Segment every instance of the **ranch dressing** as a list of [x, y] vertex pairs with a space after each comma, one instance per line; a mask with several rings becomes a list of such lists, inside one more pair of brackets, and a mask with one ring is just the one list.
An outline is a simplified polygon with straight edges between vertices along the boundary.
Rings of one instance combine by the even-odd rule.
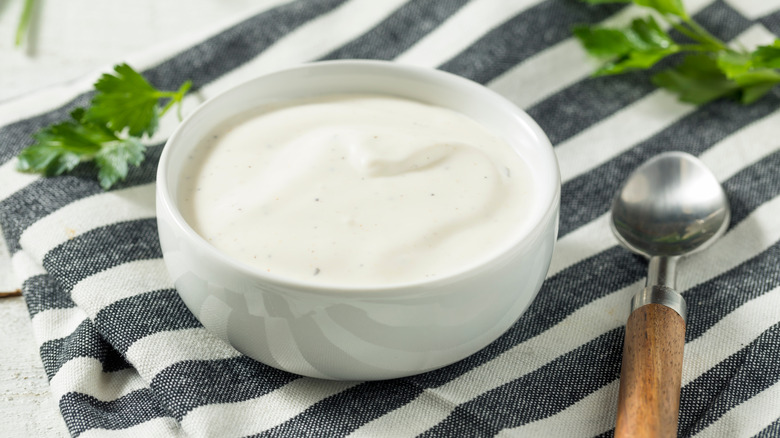
[[522, 227], [533, 200], [533, 188], [527, 165], [509, 145], [476, 122], [457, 112], [408, 100], [376, 95], [338, 95], [294, 101], [228, 123], [212, 133], [198, 146], [182, 179], [178, 202], [184, 218], [205, 239], [227, 255], [278, 276], [336, 286], [383, 286], [418, 281], [457, 273], [506, 248]]

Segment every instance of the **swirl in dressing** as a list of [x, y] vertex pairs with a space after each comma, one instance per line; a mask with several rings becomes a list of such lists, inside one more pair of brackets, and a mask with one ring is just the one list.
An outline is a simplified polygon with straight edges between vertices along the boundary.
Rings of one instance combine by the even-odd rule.
[[476, 122], [457, 112], [408, 100], [376, 95], [340, 95], [293, 101], [232, 122], [215, 131], [198, 146], [179, 194], [180, 209], [188, 223], [215, 247], [234, 258], [279, 276], [331, 285], [386, 286], [449, 275], [464, 270], [504, 248], [521, 227], [533, 199], [532, 180], [525, 162], [507, 143]]

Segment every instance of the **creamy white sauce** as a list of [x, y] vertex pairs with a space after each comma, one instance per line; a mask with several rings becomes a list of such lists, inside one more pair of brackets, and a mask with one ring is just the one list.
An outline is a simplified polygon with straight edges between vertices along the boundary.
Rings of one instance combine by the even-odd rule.
[[523, 159], [504, 141], [473, 120], [450, 110], [403, 99], [371, 95], [342, 95], [294, 101], [229, 123], [212, 133], [197, 148], [180, 185], [179, 204], [184, 218], [206, 240], [229, 256], [276, 275], [328, 285], [364, 285], [387, 286], [449, 275], [463, 270], [507, 247], [522, 227], [533, 202], [532, 178]]

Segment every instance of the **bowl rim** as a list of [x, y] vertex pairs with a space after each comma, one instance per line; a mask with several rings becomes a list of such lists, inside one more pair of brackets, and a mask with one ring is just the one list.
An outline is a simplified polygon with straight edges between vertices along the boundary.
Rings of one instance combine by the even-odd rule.
[[[176, 227], [193, 244], [232, 269], [262, 282], [298, 291], [339, 296], [346, 295], [355, 296], [356, 291], [378, 297], [387, 292], [396, 295], [404, 292], [413, 293], [435, 289], [471, 276], [516, 251], [542, 232], [551, 220], [558, 221], [551, 215], [558, 214], [561, 191], [561, 179], [559, 167], [551, 142], [535, 120], [509, 100], [492, 90], [471, 80], [442, 70], [399, 63], [391, 61], [369, 60], [331, 60], [309, 62], [264, 73], [226, 89], [204, 101], [181, 121], [165, 143], [159, 160], [156, 174], [157, 212], [159, 222], [160, 208], [164, 208]], [[266, 272], [247, 263], [229, 256], [210, 244], [189, 225], [180, 212], [170, 188], [168, 171], [171, 150], [197, 115], [207, 109], [213, 102], [238, 89], [249, 87], [270, 77], [302, 70], [335, 68], [355, 68], [382, 69], [432, 77], [454, 87], [469, 89], [480, 95], [480, 99], [492, 100], [519, 122], [518, 126], [529, 131], [538, 140], [537, 147], [545, 149], [552, 165], [550, 178], [555, 185], [550, 196], [537, 202], [544, 202], [543, 207], [537, 207], [540, 213], [533, 224], [513, 238], [512, 244], [477, 260], [454, 273], [428, 279], [387, 284], [324, 284]]]

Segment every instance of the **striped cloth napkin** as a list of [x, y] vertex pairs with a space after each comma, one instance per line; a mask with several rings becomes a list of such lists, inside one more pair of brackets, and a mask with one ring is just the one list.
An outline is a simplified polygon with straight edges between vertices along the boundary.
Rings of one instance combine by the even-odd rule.
[[[174, 89], [187, 78], [195, 84], [186, 109], [242, 81], [265, 72], [313, 60], [347, 58], [385, 59], [442, 69], [487, 85], [529, 112], [548, 134], [558, 154], [563, 178], [560, 235], [547, 281], [529, 309], [506, 334], [477, 354], [438, 371], [393, 381], [337, 382], [304, 378], [276, 370], [245, 357], [205, 330], [181, 303], [162, 263], [154, 218], [154, 176], [163, 142], [177, 122], [166, 118], [141, 167], [133, 170], [127, 180], [107, 192], [100, 189], [89, 165], [70, 175], [47, 179], [14, 171], [15, 157], [40, 127], [65, 119], [70, 109], [87, 103], [94, 78], [17, 99], [0, 107], [0, 223], [16, 277], [22, 285], [45, 370], [67, 426], [74, 436], [430, 436], [610, 436], [613, 431], [624, 328], [630, 298], [643, 284], [647, 263], [618, 246], [607, 225], [609, 203], [620, 182], [639, 164], [663, 150], [682, 150], [701, 157], [724, 185], [734, 212], [727, 234], [708, 250], [683, 260], [677, 282], [689, 305], [679, 432], [683, 436], [780, 436], [780, 121], [780, 93], [776, 90], [750, 107], [723, 100], [699, 107], [679, 103], [668, 93], [653, 88], [646, 73], [604, 78], [588, 77], [594, 66], [571, 36], [571, 26], [581, 23], [623, 23], [645, 11], [622, 5], [589, 6], [572, 0], [315, 0], [286, 2], [201, 38], [126, 59], [161, 89]], [[780, 31], [780, 0], [692, 0], [685, 3], [696, 19], [720, 38], [749, 46], [769, 43]]]

